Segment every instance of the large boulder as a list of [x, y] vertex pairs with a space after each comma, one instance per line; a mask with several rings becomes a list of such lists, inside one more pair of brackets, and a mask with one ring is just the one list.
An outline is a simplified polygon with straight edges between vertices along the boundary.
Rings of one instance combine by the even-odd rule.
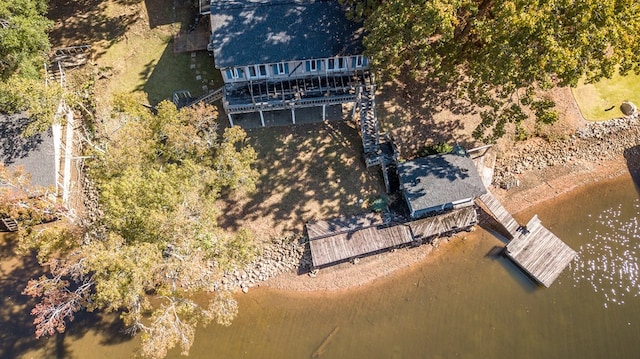
[[637, 113], [637, 106], [631, 102], [629, 101], [625, 101], [620, 105], [620, 109], [622, 113], [626, 116], [631, 116]]

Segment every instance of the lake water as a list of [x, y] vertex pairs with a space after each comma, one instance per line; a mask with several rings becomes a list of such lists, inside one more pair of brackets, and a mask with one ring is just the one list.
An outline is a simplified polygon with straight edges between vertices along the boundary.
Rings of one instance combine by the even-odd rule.
[[[266, 288], [258, 288], [245, 295], [239, 295], [240, 313], [230, 327], [211, 326], [198, 330], [190, 358], [311, 358], [316, 351], [323, 358], [640, 358], [640, 275], [638, 267], [640, 252], [640, 198], [633, 182], [627, 177], [605, 182], [561, 198], [515, 217], [524, 223], [536, 212], [544, 224], [579, 253], [579, 257], [548, 290], [535, 285], [511, 263], [499, 254], [503, 241], [484, 230], [478, 230], [465, 240], [455, 240], [440, 247], [439, 253], [405, 273], [393, 275], [365, 288], [340, 294], [332, 293], [308, 294], [282, 292]], [[58, 356], [81, 358], [105, 358], [128, 357], [137, 344], [136, 339], [122, 342], [104, 333], [114, 333], [113, 329], [100, 331], [71, 331], [59, 346]], [[41, 349], [22, 356], [36, 357], [43, 353]], [[322, 346], [323, 341], [333, 332], [331, 339]], [[176, 350], [170, 357], [180, 357]]]

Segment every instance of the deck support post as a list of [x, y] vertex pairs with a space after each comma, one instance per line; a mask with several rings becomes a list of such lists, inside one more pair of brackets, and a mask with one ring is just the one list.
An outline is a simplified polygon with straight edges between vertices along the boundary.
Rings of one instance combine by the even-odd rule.
[[357, 105], [360, 99], [360, 93], [357, 94], [356, 99], [353, 104], [352, 115], [352, 119], [356, 119], [355, 118], [357, 107]]
[[231, 114], [228, 114], [228, 119], [231, 127], [234, 127], [234, 124]]
[[293, 124], [296, 124], [295, 109], [293, 106], [291, 109], [291, 111]]
[[261, 122], [262, 127], [265, 127], [265, 123], [263, 111], [261, 110], [259, 110], [259, 111]]
[[322, 107], [322, 121], [325, 122], [326, 120], [326, 104], [323, 104]]

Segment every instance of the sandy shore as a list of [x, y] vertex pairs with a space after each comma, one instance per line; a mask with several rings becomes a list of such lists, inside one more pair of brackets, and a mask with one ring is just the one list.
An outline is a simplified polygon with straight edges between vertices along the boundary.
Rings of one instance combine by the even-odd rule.
[[[638, 163], [630, 163], [620, 150], [607, 154], [607, 159], [595, 161], [591, 159], [574, 161], [570, 164], [551, 166], [540, 169], [527, 171], [518, 176], [521, 185], [508, 189], [492, 188], [491, 190], [509, 211], [515, 214], [592, 184], [629, 175]], [[307, 274], [298, 275], [292, 272], [283, 273], [259, 285], [289, 291], [307, 292], [344, 291], [365, 286], [393, 274], [399, 274], [418, 265], [424, 265], [425, 261], [434, 262], [438, 255], [446, 255], [446, 245], [436, 248], [430, 245], [424, 245], [414, 248], [406, 248], [363, 259], [357, 264], [346, 263], [320, 270], [316, 277], [312, 277]], [[451, 240], [468, 239], [474, 240], [476, 235], [462, 232]], [[599, 143], [615, 140], [615, 138], [598, 138]]]

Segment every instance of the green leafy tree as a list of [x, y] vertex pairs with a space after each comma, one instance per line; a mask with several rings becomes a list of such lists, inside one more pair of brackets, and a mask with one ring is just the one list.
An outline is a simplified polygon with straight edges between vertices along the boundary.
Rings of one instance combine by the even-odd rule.
[[[95, 150], [89, 173], [99, 193], [99, 221], [85, 228], [75, 239], [60, 239], [55, 251], [45, 251], [51, 238], [36, 235], [26, 243], [44, 254], [38, 257], [50, 273], [30, 282], [24, 292], [42, 300], [33, 310], [37, 336], [64, 331], [67, 323], [80, 310], [118, 311], [129, 333], [141, 333], [142, 341], [141, 353], [146, 357], [164, 357], [169, 349], [179, 346], [185, 355], [192, 344], [196, 327], [214, 321], [228, 325], [237, 312], [237, 306], [231, 295], [217, 287], [224, 271], [249, 260], [256, 254], [256, 248], [248, 232], [228, 233], [217, 226], [218, 207], [215, 202], [223, 190], [247, 191], [254, 187], [256, 173], [251, 167], [256, 155], [252, 148], [244, 144], [245, 132], [238, 127], [218, 130], [215, 109], [208, 107], [186, 108], [178, 111], [170, 101], [159, 104], [156, 115], [149, 112], [130, 96], [118, 98], [111, 122], [116, 124]], [[195, 296], [206, 292], [206, 302], [201, 295]]]
[[29, 78], [39, 78], [46, 58], [46, 53], [50, 49], [50, 45], [47, 32], [52, 26], [52, 22], [45, 17], [48, 5], [47, 0], [5, 0], [0, 3], [0, 80], [5, 81], [13, 75]]
[[[459, 86], [473, 103], [499, 110], [522, 104], [520, 100], [536, 88], [549, 88], [555, 86], [574, 86], [582, 78], [592, 81], [611, 76], [617, 71], [626, 75], [630, 70], [640, 73], [640, 4], [635, 0], [549, 0], [545, 1], [525, 0], [390, 0], [386, 1], [344, 0], [356, 8], [364, 8], [366, 35], [365, 46], [379, 75], [393, 77], [406, 70], [427, 81]], [[547, 105], [534, 109], [543, 122], [552, 122], [557, 117]], [[479, 129], [478, 136], [489, 127], [485, 121], [484, 128]]]

